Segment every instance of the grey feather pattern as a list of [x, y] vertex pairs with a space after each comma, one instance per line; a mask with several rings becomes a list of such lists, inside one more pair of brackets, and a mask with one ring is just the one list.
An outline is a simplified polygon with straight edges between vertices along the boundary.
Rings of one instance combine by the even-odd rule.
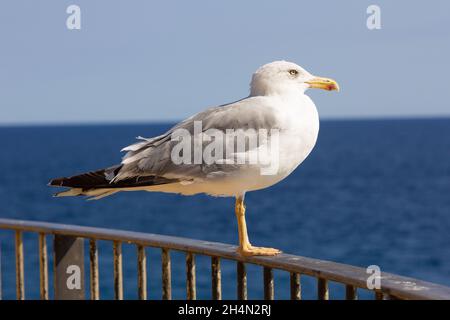
[[[171, 158], [171, 150], [178, 142], [171, 139], [172, 133], [179, 129], [185, 129], [192, 135], [194, 131], [194, 121], [202, 121], [202, 132], [211, 129], [215, 129], [224, 132], [228, 129], [236, 130], [241, 129], [245, 130], [252, 129], [256, 131], [263, 129], [270, 130], [278, 127], [276, 113], [263, 97], [251, 97], [229, 104], [210, 108], [179, 123], [162, 135], [149, 139], [138, 137], [140, 141], [121, 150], [127, 152], [122, 161], [123, 166], [114, 179], [116, 181], [132, 177], [145, 176], [151, 175], [184, 180], [203, 179], [207, 177], [222, 176], [235, 171], [244, 165], [222, 163], [204, 164], [174, 164]], [[247, 145], [245, 151], [250, 150]]]

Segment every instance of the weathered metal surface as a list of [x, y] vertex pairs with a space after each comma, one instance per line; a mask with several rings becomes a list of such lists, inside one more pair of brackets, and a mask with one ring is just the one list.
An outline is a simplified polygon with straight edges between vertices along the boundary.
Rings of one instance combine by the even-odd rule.
[[99, 300], [100, 296], [99, 289], [99, 279], [98, 256], [98, 251], [97, 244], [96, 240], [92, 239], [90, 239], [89, 243], [90, 269], [90, 299], [93, 300]]
[[171, 300], [172, 296], [171, 291], [171, 266], [170, 251], [167, 249], [162, 249], [162, 299], [165, 300]]
[[351, 285], [346, 285], [346, 300], [357, 300], [357, 288]]
[[25, 300], [24, 274], [24, 265], [23, 246], [22, 231], [15, 231], [15, 244], [16, 266], [16, 296], [17, 300]]
[[215, 300], [221, 300], [222, 298], [221, 281], [221, 269], [220, 258], [218, 257], [211, 257], [211, 273], [212, 299]]
[[147, 298], [147, 272], [146, 268], [147, 268], [146, 256], [145, 247], [141, 245], [137, 245], [137, 251], [138, 279], [138, 298], [141, 300], [146, 300]]
[[38, 236], [39, 248], [39, 260], [40, 282], [40, 300], [49, 300], [48, 289], [48, 252], [47, 248], [46, 235], [40, 232]]
[[327, 300], [329, 299], [329, 295], [328, 282], [326, 279], [322, 278], [318, 278], [317, 281], [317, 296], [318, 300]]
[[187, 281], [186, 286], [187, 296], [187, 300], [195, 300], [196, 298], [196, 275], [195, 258], [194, 254], [190, 253], [186, 253], [186, 277]]
[[[236, 246], [219, 243], [195, 240], [183, 238], [134, 232], [59, 224], [5, 219], [0, 219], [0, 229], [5, 229], [68, 235], [79, 237], [92, 238], [99, 240], [119, 241], [135, 243], [146, 246], [184, 251], [202, 255], [215, 256], [236, 261], [255, 264], [268, 267], [325, 279], [346, 284], [352, 285], [358, 288], [366, 288], [367, 277], [366, 268], [362, 268], [338, 263], [292, 255], [286, 254], [281, 254], [274, 257], [245, 257], [236, 253]], [[401, 299], [450, 299], [450, 287], [392, 274], [381, 272], [382, 291], [387, 294], [395, 296]]]
[[274, 300], [274, 283], [273, 270], [272, 268], [264, 267], [263, 270], [264, 290], [264, 299], [267, 300]]
[[237, 265], [237, 298], [240, 300], [246, 300], [248, 299], [247, 292], [247, 276], [246, 267], [244, 263], [238, 260]]
[[301, 284], [300, 275], [296, 273], [290, 273], [290, 296], [291, 300], [301, 300]]
[[375, 291], [374, 296], [375, 300], [385, 300], [385, 294], [384, 296], [383, 292], [379, 291]]
[[54, 280], [55, 300], [85, 300], [85, 288], [84, 281], [85, 277], [84, 272], [84, 239], [78, 237], [59, 235], [55, 235], [54, 240]]
[[113, 244], [113, 253], [114, 275], [114, 284], [115, 300], [123, 300], [123, 279], [122, 256], [122, 243], [119, 241], [114, 241]]

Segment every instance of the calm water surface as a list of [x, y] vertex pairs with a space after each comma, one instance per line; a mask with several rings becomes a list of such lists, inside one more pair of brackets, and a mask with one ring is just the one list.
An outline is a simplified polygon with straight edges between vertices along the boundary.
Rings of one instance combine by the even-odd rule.
[[[307, 160], [290, 176], [275, 187], [247, 194], [247, 215], [250, 237], [254, 244], [275, 247], [289, 253], [362, 266], [377, 264], [385, 271], [450, 285], [450, 119], [433, 120], [323, 121], [317, 146]], [[146, 125], [124, 125], [24, 127], [0, 127], [1, 154], [0, 161], [0, 185], [1, 217], [55, 222], [147, 232], [229, 243], [237, 243], [237, 232], [232, 199], [203, 196], [185, 197], [176, 195], [139, 192], [119, 194], [102, 200], [87, 202], [80, 198], [51, 198], [52, 190], [45, 185], [53, 177], [68, 175], [115, 164], [120, 160], [119, 149], [133, 142], [135, 135], [151, 136], [162, 133], [171, 124], [150, 124]], [[2, 266], [3, 298], [15, 298], [13, 233], [0, 231], [2, 246]], [[37, 235], [25, 235], [26, 298], [38, 298]], [[102, 298], [113, 298], [112, 249], [109, 243], [100, 243], [100, 286]], [[136, 253], [135, 247], [124, 245], [125, 298], [137, 298]], [[148, 248], [149, 298], [159, 298], [161, 293], [160, 251]], [[173, 298], [185, 298], [185, 276], [184, 255], [173, 252]], [[210, 298], [209, 258], [197, 257], [198, 298]], [[235, 298], [235, 264], [223, 261], [223, 298]], [[262, 298], [262, 271], [257, 267], [249, 266], [249, 298]], [[288, 274], [276, 272], [276, 298], [289, 297]], [[315, 283], [305, 276], [304, 297], [315, 297]], [[340, 285], [331, 285], [331, 298], [343, 298], [343, 291]]]

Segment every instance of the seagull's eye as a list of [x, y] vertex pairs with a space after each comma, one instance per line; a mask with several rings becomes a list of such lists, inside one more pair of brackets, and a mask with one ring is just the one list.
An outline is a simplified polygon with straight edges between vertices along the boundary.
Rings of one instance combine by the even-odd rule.
[[289, 74], [294, 76], [298, 75], [299, 72], [297, 70], [293, 69], [291, 70], [289, 70]]

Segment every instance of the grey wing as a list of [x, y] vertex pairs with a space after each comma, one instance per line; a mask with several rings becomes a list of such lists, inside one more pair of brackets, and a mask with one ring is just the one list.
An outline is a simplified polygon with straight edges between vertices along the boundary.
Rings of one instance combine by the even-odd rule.
[[[227, 130], [246, 130], [250, 129], [256, 131], [263, 129], [269, 130], [277, 127], [277, 119], [274, 110], [262, 98], [254, 97], [241, 100], [231, 104], [211, 108], [197, 114], [177, 124], [164, 134], [150, 139], [139, 137], [140, 141], [121, 150], [127, 152], [122, 161], [123, 166], [114, 179], [116, 181], [132, 177], [149, 176], [156, 176], [187, 181], [197, 179], [202, 179], [208, 176], [223, 175], [239, 169], [242, 165], [231, 163], [226, 159], [221, 159], [212, 163], [198, 163], [193, 160], [188, 163], [175, 163], [172, 158], [172, 150], [179, 142], [173, 139], [174, 134], [181, 129], [192, 136], [196, 133], [195, 124], [201, 122], [201, 131], [204, 135], [210, 128], [223, 133]], [[252, 145], [246, 145], [244, 152], [248, 152], [252, 148], [259, 147]], [[201, 147], [205, 147], [205, 141]]]

